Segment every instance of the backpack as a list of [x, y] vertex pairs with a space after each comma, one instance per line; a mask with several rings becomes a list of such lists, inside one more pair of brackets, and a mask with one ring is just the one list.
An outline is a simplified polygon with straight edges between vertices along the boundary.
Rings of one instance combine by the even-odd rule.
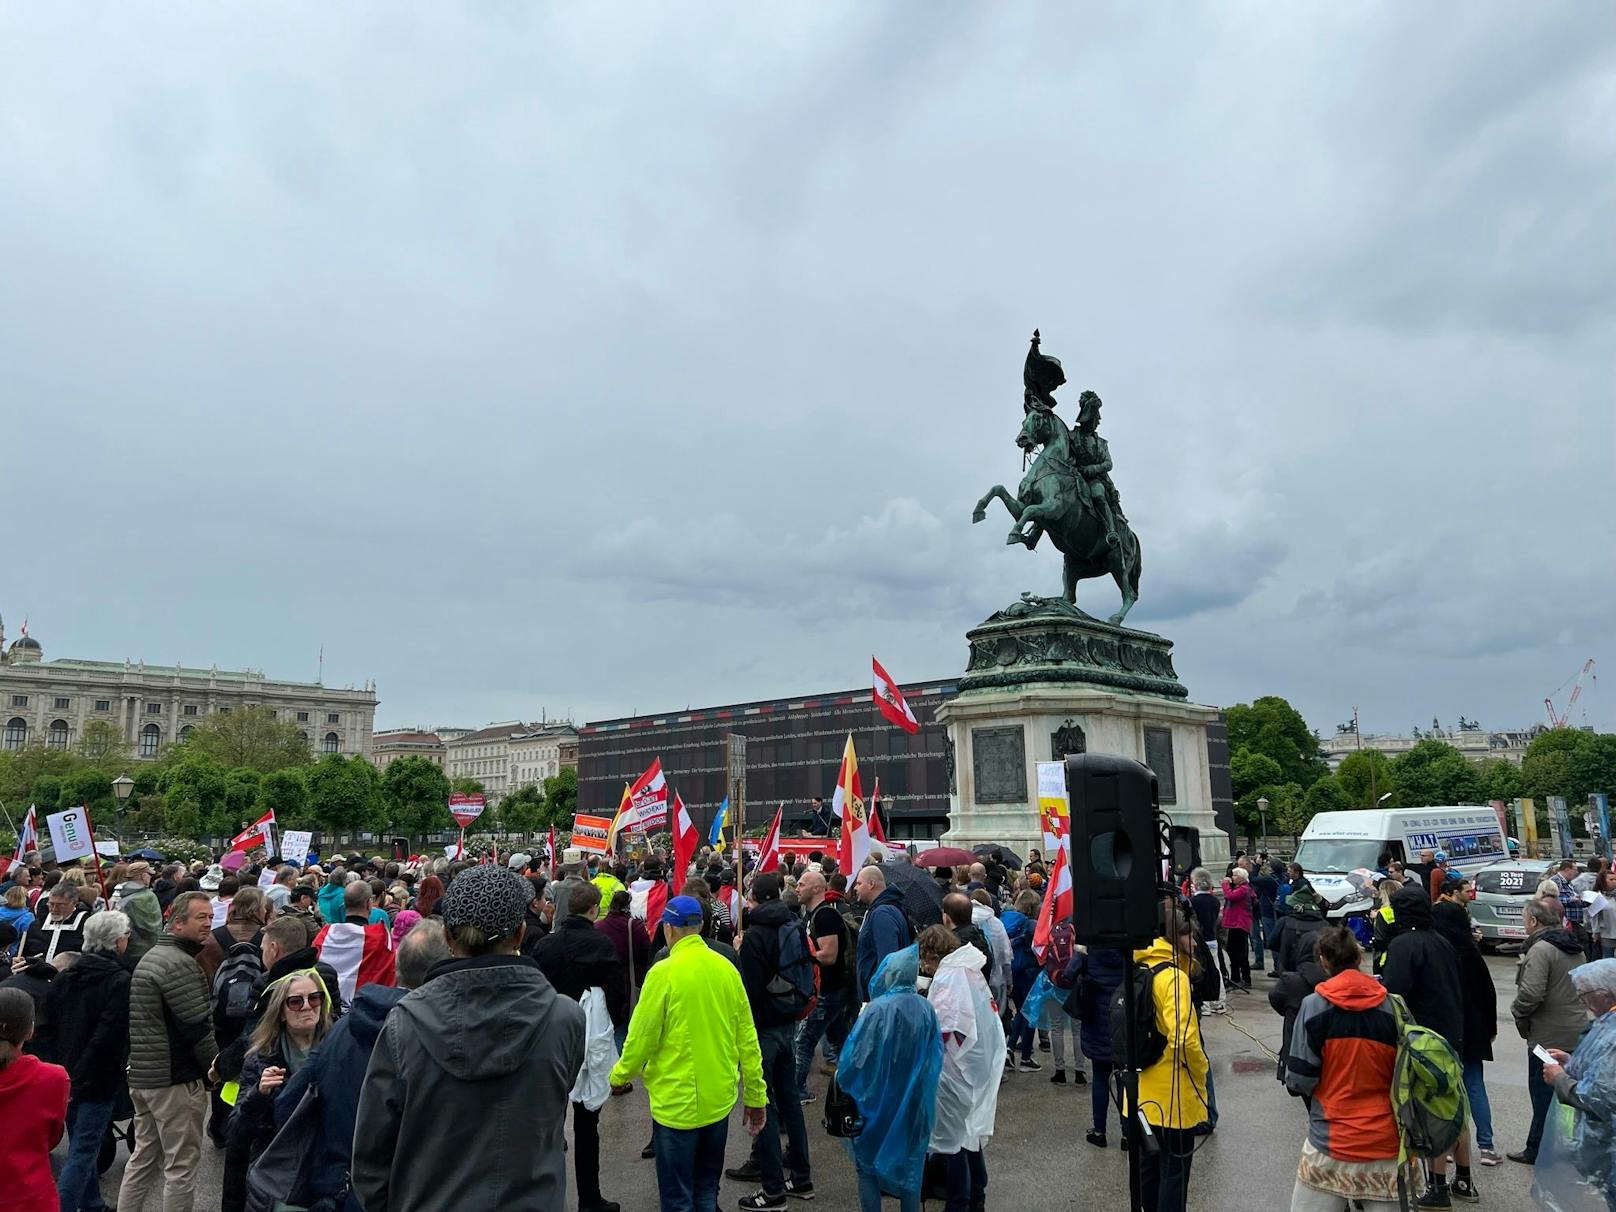
[[256, 1001], [255, 988], [265, 971], [259, 949], [250, 942], [236, 942], [232, 939], [225, 958], [216, 971], [212, 991], [213, 1015], [216, 1029], [224, 1036], [233, 1039], [240, 1035], [242, 1029], [252, 1016]]
[[835, 902], [847, 935], [841, 950], [838, 963], [850, 985], [856, 986], [857, 976], [857, 949], [861, 923], [850, 911], [848, 904], [845, 900]]
[[1436, 1031], [1417, 1025], [1400, 995], [1390, 995], [1398, 1033], [1391, 1092], [1394, 1113], [1406, 1156], [1425, 1157], [1441, 1156], [1454, 1147], [1462, 1135], [1470, 1115], [1463, 1079], [1463, 1064], [1452, 1046]]
[[794, 918], [776, 928], [775, 970], [763, 987], [771, 1009], [788, 1018], [798, 1020], [808, 1017], [816, 1005], [819, 991], [819, 966], [810, 949], [806, 930], [801, 920]]
[[[1173, 967], [1172, 960], [1166, 960], [1147, 968], [1134, 966], [1125, 980], [1134, 982], [1134, 1020], [1131, 1033], [1127, 1015], [1126, 984], [1120, 982], [1110, 1002], [1110, 1021], [1113, 1055], [1121, 1061], [1125, 1058], [1130, 1068], [1144, 1069], [1156, 1063], [1166, 1051], [1168, 1042], [1156, 1024], [1156, 1010], [1153, 989], [1155, 974]], [[1134, 1043], [1133, 1055], [1128, 1056], [1126, 1049], [1130, 1035]]]

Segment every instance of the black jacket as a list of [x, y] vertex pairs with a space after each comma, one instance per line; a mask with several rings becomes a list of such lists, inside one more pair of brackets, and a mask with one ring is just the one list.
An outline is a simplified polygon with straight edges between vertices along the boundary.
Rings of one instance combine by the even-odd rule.
[[994, 961], [990, 944], [981, 928], [969, 922], [964, 925], [953, 927], [953, 932], [960, 943], [976, 947], [986, 957], [986, 963], [982, 971], [985, 980], [992, 986], [994, 973]]
[[29, 961], [25, 968], [6, 977], [3, 987], [23, 990], [29, 994], [35, 1004], [35, 1021], [33, 1037], [21, 1050], [51, 1064], [56, 1062], [54, 1028], [47, 1000], [52, 987], [59, 974], [53, 965], [37, 958]]
[[1277, 963], [1281, 973], [1298, 971], [1301, 963], [1313, 959], [1316, 936], [1326, 923], [1322, 913], [1315, 908], [1294, 909], [1280, 921], [1270, 946], [1278, 958]]
[[51, 983], [48, 1014], [53, 1025], [55, 1060], [70, 1072], [72, 1099], [98, 1103], [113, 1100], [124, 1085], [129, 1052], [129, 993], [132, 968], [115, 953], [95, 952], [81, 954], [79, 960]]
[[1327, 976], [1321, 967], [1312, 957], [1301, 961], [1296, 971], [1283, 974], [1269, 993], [1270, 1007], [1283, 1016], [1282, 1041], [1276, 1073], [1277, 1080], [1284, 1081], [1286, 1060], [1289, 1055], [1293, 1028], [1303, 1002]]
[[1422, 889], [1410, 887], [1394, 892], [1391, 903], [1396, 919], [1381, 976], [1387, 991], [1402, 996], [1417, 1023], [1442, 1035], [1462, 1057], [1465, 1053], [1462, 993], [1459, 961], [1452, 946], [1435, 928], [1430, 901]]
[[780, 971], [778, 930], [795, 922], [798, 929], [804, 929], [800, 920], [781, 900], [765, 901], [750, 913], [739, 954], [742, 979], [752, 1010], [755, 1025], [760, 1029], [787, 1025], [795, 1021], [795, 1015], [784, 1015], [772, 1005], [766, 986]]
[[558, 992], [578, 1003], [589, 988], [602, 987], [613, 1026], [624, 1026], [628, 1020], [628, 1008], [621, 961], [609, 937], [595, 929], [595, 923], [585, 917], [569, 915], [535, 947], [532, 956], [547, 980]]
[[1458, 959], [1462, 996], [1463, 1028], [1463, 1046], [1460, 1050], [1461, 1061], [1492, 1061], [1492, 1042], [1497, 1032], [1497, 1003], [1496, 990], [1490, 972], [1471, 931], [1471, 920], [1463, 905], [1456, 902], [1439, 901], [1432, 908], [1435, 929], [1452, 947]]
[[34, 923], [29, 929], [20, 952], [22, 956], [30, 958], [38, 957], [48, 961], [65, 952], [82, 952], [82, 936], [84, 927], [91, 911], [81, 903], [75, 905], [72, 913], [60, 922], [50, 920], [47, 898], [42, 895]]

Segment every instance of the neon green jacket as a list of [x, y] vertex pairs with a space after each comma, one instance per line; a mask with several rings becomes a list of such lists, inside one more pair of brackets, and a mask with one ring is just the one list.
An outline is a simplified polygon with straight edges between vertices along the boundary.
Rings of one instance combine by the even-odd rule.
[[609, 872], [601, 872], [591, 881], [601, 894], [601, 905], [600, 916], [604, 918], [609, 909], [612, 896], [618, 891], [625, 890], [625, 885]]
[[669, 1128], [692, 1129], [706, 1126], [728, 1117], [736, 1100], [736, 1073], [740, 1074], [745, 1105], [751, 1109], [767, 1106], [758, 1038], [739, 973], [728, 960], [708, 948], [700, 937], [691, 935], [676, 942], [665, 959], [650, 967], [629, 1027], [621, 1058], [609, 1077], [614, 1085], [626, 1084], [643, 1070], [653, 1120]]

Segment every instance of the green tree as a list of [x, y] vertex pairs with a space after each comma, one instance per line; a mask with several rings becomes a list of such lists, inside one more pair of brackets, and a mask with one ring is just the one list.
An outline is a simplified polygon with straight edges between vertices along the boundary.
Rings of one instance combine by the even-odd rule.
[[1236, 820], [1249, 838], [1257, 837], [1262, 827], [1262, 815], [1256, 802], [1265, 789], [1281, 782], [1284, 776], [1278, 762], [1264, 754], [1243, 747], [1232, 752], [1230, 765], [1231, 781], [1235, 802]]
[[[207, 756], [192, 753], [178, 758], [168, 767], [163, 777], [162, 792], [169, 809], [165, 816], [165, 827], [179, 837], [196, 837], [204, 833], [222, 837], [236, 833], [229, 810], [227, 771]], [[183, 821], [189, 823], [191, 810], [196, 814], [196, 825], [190, 829], [181, 829], [174, 822], [173, 813], [184, 812]]]
[[[42, 814], [55, 811], [62, 798], [66, 775], [44, 774], [35, 779], [29, 793], [29, 802], [37, 806]], [[40, 825], [43, 830], [43, 816], [40, 816]]]
[[1249, 704], [1238, 704], [1225, 711], [1231, 755], [1243, 748], [1251, 752], [1264, 754], [1279, 764], [1285, 781], [1294, 782], [1305, 788], [1329, 771], [1319, 752], [1319, 739], [1300, 714], [1281, 696], [1264, 696]]
[[263, 775], [257, 770], [250, 767], [239, 767], [227, 772], [226, 797], [226, 811], [232, 822], [231, 833], [238, 832], [263, 812], [256, 807]]
[[1321, 812], [1328, 812], [1348, 810], [1352, 807], [1350, 799], [1333, 776], [1328, 776], [1319, 780], [1306, 790], [1303, 797], [1303, 807], [1308, 821]]
[[307, 771], [308, 808], [311, 814], [328, 829], [339, 832], [357, 832], [384, 828], [388, 820], [381, 788], [381, 775], [368, 760], [358, 756], [349, 758], [336, 754], [327, 754]]
[[[60, 793], [60, 778], [79, 768], [80, 761], [68, 751], [53, 749], [37, 744], [29, 744], [18, 750], [0, 752], [0, 802], [10, 805], [38, 804], [42, 806], [54, 805]], [[46, 785], [45, 793], [36, 790], [37, 781], [47, 777], [58, 780]]]
[[131, 760], [131, 750], [121, 730], [108, 720], [91, 720], [86, 723], [74, 747], [74, 754], [97, 768], [110, 771], [122, 769]]
[[1482, 779], [1483, 793], [1487, 800], [1501, 800], [1507, 804], [1521, 795], [1521, 770], [1516, 764], [1504, 758], [1492, 758], [1481, 763], [1478, 771]]
[[544, 780], [544, 796], [546, 807], [543, 817], [543, 823], [546, 827], [553, 825], [559, 828], [570, 828], [577, 813], [577, 773], [574, 767], [564, 767], [555, 775], [548, 777]]
[[277, 821], [282, 829], [308, 829], [317, 823], [308, 809], [308, 797], [303, 768], [289, 767], [264, 774], [259, 784], [255, 806], [257, 816], [273, 809]]
[[447, 827], [451, 822], [447, 807], [451, 784], [440, 768], [424, 756], [414, 755], [393, 760], [382, 774], [382, 792], [388, 816], [393, 826], [413, 838]]
[[1291, 835], [1296, 840], [1311, 818], [1306, 801], [1306, 792], [1299, 783], [1289, 782], [1277, 786], [1266, 788], [1264, 792], [1270, 800], [1269, 817], [1272, 829]]
[[225, 768], [249, 767], [262, 772], [293, 766], [307, 765], [311, 759], [308, 739], [296, 723], [278, 719], [271, 708], [256, 706], [211, 716], [196, 726], [179, 748], [190, 753], [206, 755]]
[[1338, 786], [1346, 796], [1350, 808], [1363, 809], [1375, 807], [1381, 796], [1390, 795], [1383, 806], [1395, 807], [1400, 805], [1392, 761], [1379, 749], [1364, 749], [1350, 754], [1343, 760], [1334, 777]]
[[458, 794], [475, 795], [486, 795], [486, 789], [482, 782], [466, 777], [453, 779], [451, 786], [451, 791]]
[[140, 795], [132, 794], [125, 806], [122, 824], [125, 829], [139, 833], [162, 833], [165, 825], [164, 816], [166, 805], [162, 796], [155, 794]]
[[102, 770], [86, 767], [63, 777], [60, 792], [55, 805], [59, 809], [82, 804], [88, 809], [92, 821], [111, 824], [115, 816], [116, 801], [110, 776]]
[[1479, 768], [1464, 757], [1459, 750], [1447, 742], [1436, 738], [1426, 738], [1417, 742], [1411, 749], [1394, 759], [1392, 765], [1402, 804], [1409, 807], [1481, 803], [1484, 798], [1484, 786]]
[[199, 837], [203, 832], [203, 810], [195, 800], [172, 800], [164, 798], [163, 820], [164, 832], [176, 837], [191, 839]]
[[546, 817], [546, 803], [542, 792], [537, 785], [527, 785], [506, 796], [499, 805], [499, 819], [503, 829], [528, 835], [548, 823]]

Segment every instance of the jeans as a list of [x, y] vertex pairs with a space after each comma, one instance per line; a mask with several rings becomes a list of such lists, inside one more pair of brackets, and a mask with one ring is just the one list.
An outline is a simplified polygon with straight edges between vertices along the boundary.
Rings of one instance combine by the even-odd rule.
[[1298, 1179], [1294, 1187], [1289, 1212], [1348, 1212], [1360, 1209], [1364, 1212], [1398, 1212], [1399, 1203], [1373, 1200], [1351, 1201], [1342, 1196], [1307, 1186]]
[[[875, 1173], [858, 1164], [857, 1169], [857, 1182], [860, 1212], [882, 1212], [882, 1189], [880, 1181]], [[921, 1201], [918, 1188], [897, 1195], [900, 1212], [920, 1212]]]
[[575, 1179], [580, 1207], [586, 1208], [603, 1202], [600, 1189], [600, 1164], [599, 1111], [590, 1111], [583, 1103], [572, 1103], [574, 1136], [573, 1157]]
[[625, 1044], [628, 1030], [628, 1023], [613, 1028], [613, 1033], [614, 1043], [620, 1056]]
[[153, 1188], [161, 1181], [164, 1212], [192, 1212], [205, 1122], [209, 1105], [207, 1092], [200, 1080], [179, 1085], [130, 1091], [134, 1112], [135, 1145], [125, 1169], [116, 1206], [136, 1210], [144, 1207]]
[[1524, 1152], [1535, 1161], [1541, 1142], [1548, 1114], [1554, 1101], [1554, 1089], [1543, 1077], [1543, 1064], [1534, 1053], [1528, 1052], [1528, 1087], [1532, 1110], [1532, 1117]]
[[103, 1102], [87, 1102], [76, 1100], [69, 1103], [66, 1120], [69, 1150], [58, 1179], [61, 1212], [99, 1212], [106, 1207], [100, 1191], [98, 1169], [98, 1158], [102, 1143], [112, 1119], [114, 1104], [111, 1100]]
[[1155, 1153], [1146, 1148], [1140, 1152], [1139, 1161], [1144, 1209], [1148, 1212], [1186, 1212], [1188, 1205], [1188, 1182], [1196, 1138], [1193, 1131], [1152, 1126], [1160, 1147]]
[[1463, 1062], [1463, 1080], [1475, 1127], [1478, 1148], [1491, 1149], [1494, 1143], [1490, 1104], [1484, 1080], [1483, 1062], [1479, 1060]]
[[1113, 1071], [1113, 1062], [1091, 1058], [1091, 1094], [1092, 1126], [1095, 1131], [1103, 1135], [1106, 1130], [1110, 1100], [1110, 1082]]
[[1035, 969], [1015, 974], [1012, 983], [1012, 993], [1017, 1008], [1012, 1024], [1008, 1047], [1012, 1054], [1019, 1047], [1023, 1060], [1031, 1060], [1035, 1036], [1035, 1028], [1020, 1010], [1035, 981], [1037, 973]]
[[842, 988], [822, 992], [814, 1010], [797, 1025], [795, 1041], [795, 1074], [796, 1090], [799, 1100], [807, 1096], [807, 1077], [812, 1064], [815, 1047], [823, 1038], [833, 1060], [839, 1057], [839, 1050], [849, 1031], [847, 1008], [847, 989]]
[[1254, 921], [1257, 928], [1254, 934], [1255, 959], [1258, 966], [1262, 968], [1265, 944], [1271, 956], [1271, 966], [1276, 970], [1279, 965], [1279, 957], [1272, 949], [1272, 941], [1275, 937], [1278, 925], [1276, 916], [1260, 916]]
[[1078, 1021], [1058, 1007], [1049, 1012], [1054, 1024], [1050, 1030], [1054, 1066], [1057, 1072], [1064, 1073], [1066, 1066], [1066, 1041], [1070, 1038], [1072, 1057], [1071, 1068], [1075, 1075], [1084, 1072], [1084, 1056], [1081, 1047]]
[[943, 1156], [949, 1192], [943, 1212], [967, 1212], [984, 1206], [987, 1177], [985, 1162], [982, 1150], [962, 1150]]
[[[796, 1094], [795, 1024], [759, 1029], [758, 1035], [768, 1099], [765, 1125], [757, 1137], [754, 1152], [761, 1171], [761, 1183], [764, 1193], [772, 1197], [785, 1194], [786, 1169], [795, 1184], [810, 1183], [810, 1162], [802, 1107]], [[782, 1162], [781, 1131], [790, 1139]]]
[[693, 1129], [675, 1129], [653, 1121], [653, 1142], [661, 1212], [716, 1212], [720, 1178], [722, 1173], [728, 1126], [727, 1116], [704, 1127]]
[[1230, 970], [1229, 979], [1232, 984], [1249, 986], [1251, 982], [1251, 966], [1248, 954], [1249, 932], [1236, 928], [1230, 928], [1227, 933], [1228, 937], [1228, 954]]

